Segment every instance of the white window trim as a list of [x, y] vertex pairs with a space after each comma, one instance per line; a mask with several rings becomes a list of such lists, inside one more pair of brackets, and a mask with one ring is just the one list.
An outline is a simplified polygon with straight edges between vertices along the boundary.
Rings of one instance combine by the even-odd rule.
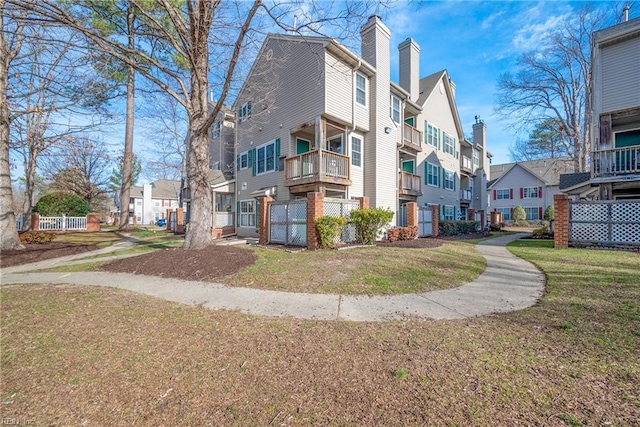
[[[356, 72], [354, 79], [354, 84], [355, 98], [356, 104], [365, 107], [367, 107], [368, 103], [368, 77], [363, 74], [359, 72]], [[358, 99], [357, 93], [361, 90], [364, 92], [364, 103], [359, 102]], [[359, 90], [358, 86], [358, 77], [362, 77], [364, 81], [364, 88]]]
[[[527, 221], [535, 221], [543, 219], [539, 217], [540, 210], [540, 206], [531, 207], [529, 206], [527, 207], [523, 207], [525, 211], [526, 216], [525, 217]], [[531, 215], [531, 219], [530, 217], [527, 213], [528, 210], [533, 210], [535, 213], [535, 215]], [[538, 218], [533, 218], [533, 216], [537, 217]]]
[[247, 120], [251, 117], [251, 101], [247, 101], [240, 106], [237, 112], [238, 117], [237, 118], [238, 124], [239, 124]]
[[[455, 191], [455, 171], [452, 171], [447, 169], [443, 169], [443, 188], [448, 191]], [[451, 188], [448, 187], [446, 183], [450, 181], [451, 183]], [[447, 180], [447, 175], [451, 176], [451, 180]]]
[[[427, 169], [427, 185], [433, 187], [440, 188], [440, 180], [441, 168], [439, 165], [428, 162], [427, 161], [428, 166]], [[430, 175], [432, 178], [434, 175], [437, 181], [437, 184], [433, 184], [429, 183], [429, 179]], [[432, 172], [431, 174], [428, 173], [429, 169], [429, 166], [431, 166]], [[437, 171], [435, 174], [433, 173], [436, 169]]]
[[[511, 208], [507, 207], [497, 207], [497, 212], [499, 212], [503, 214], [503, 220], [508, 221], [512, 220], [511, 219]], [[505, 216], [505, 212], [507, 212], [507, 213]]]
[[220, 137], [221, 131], [221, 122], [219, 121], [215, 121], [212, 127], [213, 129], [212, 134], [212, 138], [215, 139]]
[[[400, 124], [401, 118], [401, 102], [400, 98], [392, 94], [390, 98], [390, 116], [393, 121], [397, 124]], [[397, 100], [398, 106], [397, 110], [394, 108], [394, 100]], [[394, 118], [394, 114], [397, 111], [398, 121]]]
[[[455, 220], [456, 213], [455, 206], [451, 205], [444, 205], [443, 212], [443, 220], [447, 221], [451, 221]], [[449, 209], [451, 211], [449, 215], [448, 213]]]
[[[242, 228], [256, 228], [256, 220], [257, 220], [256, 216], [257, 214], [256, 209], [257, 207], [255, 199], [246, 199], [244, 200], [240, 200], [239, 203], [240, 210], [237, 214], [239, 219], [238, 225]], [[254, 216], [254, 225], [242, 225], [242, 220], [243, 216], [247, 218], [252, 215]], [[253, 205], [253, 212], [242, 212], [243, 201], [245, 203], [249, 203]], [[249, 222], [251, 221], [246, 221]]]
[[[256, 147], [255, 152], [255, 159], [253, 159], [256, 164], [256, 176], [272, 173], [276, 171], [276, 159], [277, 161], [275, 150], [276, 141], [275, 139]], [[274, 168], [270, 170], [266, 169], [267, 166], [266, 147], [273, 144], [273, 153], [274, 160], [273, 162]], [[262, 172], [259, 171], [259, 167], [258, 158], [259, 158], [258, 151], [264, 147], [265, 154], [265, 170]]]
[[[424, 136], [425, 134], [425, 144], [429, 145], [437, 149], [439, 144], [440, 137], [440, 133], [439, 128], [438, 128], [434, 125], [428, 121], [425, 120], [426, 124], [425, 131]], [[431, 135], [434, 137], [432, 138], [434, 143], [429, 142], [429, 131], [431, 128]]]
[[[443, 151], [448, 154], [455, 156], [456, 148], [455, 150], [456, 139], [452, 136], [445, 132], [442, 132], [443, 136], [442, 135], [443, 145]], [[447, 144], [447, 140], [451, 140], [451, 144]], [[447, 148], [450, 147], [450, 149]]]
[[[362, 136], [355, 134], [351, 134], [350, 137], [350, 143], [349, 148], [351, 156], [351, 166], [353, 167], [362, 168], [363, 166], [363, 159], [364, 161], [363, 155], [364, 141]], [[360, 165], [355, 165], [353, 162], [353, 138], [354, 138], [360, 141], [360, 152], [359, 150], [360, 158]]]
[[[523, 187], [523, 199], [539, 199], [539, 189], [536, 185], [536, 187]], [[536, 197], [532, 197], [530, 194], [533, 189], [535, 196]]]
[[[244, 151], [239, 154], [239, 157], [238, 162], [239, 160], [239, 165], [238, 170], [244, 170], [249, 168], [248, 155], [248, 151]], [[246, 166], [242, 167], [242, 158], [243, 156], [246, 157]]]
[[[496, 189], [496, 200], [511, 200], [510, 193], [511, 189], [509, 188], [502, 188], [500, 189]], [[506, 198], [502, 197], [504, 198], [499, 197], [501, 191], [506, 191], [507, 196]]]

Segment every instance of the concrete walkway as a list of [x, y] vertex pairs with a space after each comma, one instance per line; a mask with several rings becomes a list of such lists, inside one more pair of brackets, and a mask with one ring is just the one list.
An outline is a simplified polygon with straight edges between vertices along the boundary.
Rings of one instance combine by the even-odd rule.
[[100, 272], [60, 273], [20, 273], [20, 271], [33, 270], [34, 264], [3, 269], [1, 276], [1, 285], [35, 283], [93, 285], [124, 289], [185, 304], [200, 305], [212, 309], [237, 310], [248, 314], [323, 320], [378, 321], [415, 318], [442, 319], [457, 319], [518, 310], [534, 305], [544, 294], [545, 276], [533, 265], [509, 253], [505, 247], [507, 243], [522, 237], [527, 234], [516, 234], [493, 239], [477, 244], [476, 249], [487, 259], [487, 268], [475, 281], [456, 288], [416, 294], [381, 296], [365, 296], [293, 293], [234, 287], [217, 284], [129, 274]]

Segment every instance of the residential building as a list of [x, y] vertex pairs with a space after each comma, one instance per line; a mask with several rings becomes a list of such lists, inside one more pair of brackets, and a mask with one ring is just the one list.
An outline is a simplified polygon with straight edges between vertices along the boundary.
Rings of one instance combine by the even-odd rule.
[[[599, 188], [597, 194], [600, 200], [608, 200], [628, 198], [640, 198], [640, 17], [594, 33], [592, 48], [592, 96], [591, 133], [592, 149], [590, 185]], [[577, 186], [576, 191], [582, 191]]]
[[142, 186], [132, 186], [130, 192], [130, 210], [133, 214], [137, 224], [154, 224], [160, 219], [166, 217], [166, 210], [173, 209], [179, 208], [180, 181], [166, 180], [158, 180]]
[[241, 236], [257, 236], [256, 215], [258, 209], [256, 196], [268, 195], [278, 201], [304, 197], [310, 192], [322, 192], [325, 196], [349, 199], [367, 196], [370, 206], [390, 209], [396, 214], [395, 223], [402, 223], [402, 207], [407, 202], [417, 202], [419, 206], [439, 205], [441, 219], [467, 218], [474, 211], [484, 210], [486, 203], [486, 181], [489, 175], [485, 124], [478, 118], [474, 127], [474, 141], [465, 140], [456, 105], [455, 86], [445, 69], [420, 79], [419, 71], [420, 47], [410, 38], [399, 45], [399, 84], [391, 81], [390, 31], [378, 17], [372, 16], [361, 30], [361, 55], [352, 52], [331, 38], [275, 34], [268, 35], [235, 102], [235, 201], [237, 234]]
[[235, 158], [235, 115], [233, 111], [230, 107], [223, 107], [210, 129], [210, 168], [213, 170], [218, 170], [222, 172], [227, 180], [231, 180], [234, 178]]
[[553, 195], [560, 193], [560, 174], [574, 173], [575, 167], [572, 159], [564, 157], [493, 165], [490, 166], [490, 175], [492, 179], [488, 183], [488, 191], [490, 210], [501, 212], [504, 221], [512, 221], [512, 210], [517, 206], [522, 206], [526, 214], [526, 220], [531, 221], [542, 220], [545, 211], [548, 206], [553, 206]]

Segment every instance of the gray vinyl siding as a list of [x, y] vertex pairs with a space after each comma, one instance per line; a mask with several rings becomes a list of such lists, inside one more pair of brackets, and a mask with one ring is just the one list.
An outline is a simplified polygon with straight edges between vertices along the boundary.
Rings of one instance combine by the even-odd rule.
[[[460, 141], [453, 112], [449, 103], [447, 92], [441, 93], [437, 86], [426, 101], [416, 123], [418, 129], [425, 132], [424, 124], [425, 120], [440, 129], [440, 150], [431, 145], [422, 143], [423, 151], [417, 155], [417, 173], [422, 176], [423, 195], [418, 198], [418, 205], [423, 206], [431, 204], [460, 206], [460, 159], [443, 151], [442, 131], [456, 138], [456, 150], [460, 152]], [[440, 184], [438, 188], [425, 184], [425, 161], [440, 166]], [[456, 182], [455, 191], [445, 189], [443, 183], [443, 169], [453, 171], [456, 175]]]
[[[543, 215], [546, 207], [553, 204], [553, 195], [559, 193], [558, 185], [546, 186], [544, 182], [521, 167], [515, 166], [510, 171], [505, 174], [493, 185], [489, 195], [490, 199], [491, 211], [499, 207], [504, 207], [513, 208], [517, 206], [528, 207], [542, 207]], [[520, 189], [525, 187], [542, 187], [542, 198], [520, 198]], [[508, 199], [494, 200], [494, 189], [513, 189], [513, 199]]]
[[602, 100], [602, 112], [610, 112], [638, 106], [640, 102], [640, 36], [632, 39], [620, 42], [600, 49], [601, 57], [601, 72], [602, 84], [601, 88]]
[[364, 156], [365, 161], [364, 182], [365, 195], [370, 198], [371, 207], [387, 208], [396, 213], [398, 208], [397, 187], [398, 178], [397, 141], [400, 136], [401, 128], [394, 129], [390, 134], [386, 134], [383, 129], [388, 126], [392, 126], [389, 112], [390, 108], [390, 44], [388, 36], [383, 28], [376, 25], [372, 28], [369, 28], [362, 33], [362, 51], [363, 59], [376, 67], [376, 75], [369, 79], [369, 106], [371, 114], [371, 130], [366, 138]]
[[[295, 154], [295, 148], [291, 140], [290, 130], [315, 120], [324, 110], [325, 79], [324, 56], [324, 48], [321, 43], [311, 42], [307, 40], [297, 42], [272, 38], [268, 40], [236, 103], [235, 108], [247, 101], [252, 101], [252, 117], [238, 125], [238, 153], [249, 150], [276, 139], [280, 139], [280, 162], [284, 162], [284, 158]], [[252, 192], [265, 187], [277, 187], [277, 200], [289, 199], [288, 188], [284, 186], [284, 172], [278, 170], [253, 177], [252, 168], [237, 171], [237, 200], [251, 199]], [[272, 52], [272, 60], [267, 61], [265, 55], [271, 48]], [[244, 182], [247, 189], [242, 190]], [[254, 98], [259, 94], [259, 99]]]

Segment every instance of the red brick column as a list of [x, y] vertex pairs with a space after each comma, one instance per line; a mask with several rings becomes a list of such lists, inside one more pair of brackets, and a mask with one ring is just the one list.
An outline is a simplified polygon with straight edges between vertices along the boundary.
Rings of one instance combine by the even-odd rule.
[[470, 221], [473, 221], [475, 216], [475, 210], [473, 209], [468, 209], [467, 212], [467, 217], [466, 219]]
[[569, 199], [567, 194], [554, 194], [554, 247], [559, 248], [567, 248], [569, 241]]
[[185, 232], [184, 223], [184, 212], [183, 208], [177, 208], [176, 211], [176, 233], [183, 233]]
[[323, 216], [324, 214], [324, 194], [319, 192], [311, 192], [307, 194], [307, 248], [311, 250], [317, 249], [319, 246], [319, 241], [315, 225], [315, 220]]
[[34, 231], [38, 231], [39, 229], [39, 220], [40, 216], [39, 213], [32, 213], [31, 218], [31, 230]]
[[406, 208], [406, 227], [411, 227], [418, 226], [418, 204], [415, 202], [409, 202], [405, 204]]
[[363, 196], [365, 197], [357, 197], [356, 200], [358, 200], [360, 204], [360, 209], [367, 209], [370, 207], [369, 202], [369, 197]]
[[99, 232], [100, 230], [100, 214], [98, 213], [89, 213], [87, 216], [87, 232]]
[[[264, 245], [268, 244], [269, 240], [269, 223], [268, 219], [269, 211], [269, 203], [273, 201], [272, 197], [266, 195], [257, 197], [259, 208], [257, 224], [258, 229], [259, 233], [259, 244]], [[236, 212], [236, 216], [240, 214], [239, 212]]]
[[430, 208], [431, 208], [432, 218], [432, 232], [433, 237], [437, 237], [439, 234], [439, 205], [431, 205]]
[[490, 214], [490, 224], [493, 225], [500, 224], [503, 222], [502, 219], [502, 214], [501, 212], [493, 211]]
[[171, 231], [171, 223], [170, 218], [171, 220], [171, 214], [172, 210], [171, 209], [167, 209], [166, 212], [166, 218], [165, 216], [166, 222], [166, 229], [167, 231]]

